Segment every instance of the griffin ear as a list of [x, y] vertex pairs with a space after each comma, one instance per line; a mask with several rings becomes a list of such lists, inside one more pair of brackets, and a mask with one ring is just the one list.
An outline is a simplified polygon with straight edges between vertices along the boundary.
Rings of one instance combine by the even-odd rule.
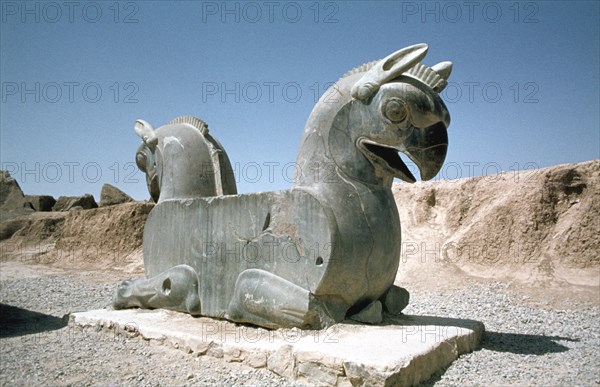
[[156, 146], [158, 142], [158, 138], [155, 133], [153, 127], [147, 122], [143, 120], [139, 119], [135, 121], [134, 129], [136, 133], [143, 141], [146, 145], [147, 144], [153, 151]]
[[428, 48], [427, 44], [422, 43], [407, 47], [393, 53], [387, 57], [381, 60], [370, 69], [363, 76], [352, 88], [351, 93], [354, 98], [361, 100], [365, 100], [372, 96], [382, 85], [401, 75], [422, 60], [426, 55]]

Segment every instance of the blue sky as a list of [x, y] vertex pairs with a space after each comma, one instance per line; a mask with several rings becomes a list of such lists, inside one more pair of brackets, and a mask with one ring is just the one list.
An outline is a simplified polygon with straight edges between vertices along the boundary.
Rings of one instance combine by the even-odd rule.
[[591, 160], [600, 157], [599, 2], [551, 1], [527, 2], [449, 2], [395, 1], [301, 2], [175, 1], [73, 2], [1, 1], [0, 76], [2, 95], [0, 106], [0, 160], [28, 194], [77, 195], [90, 192], [98, 199], [102, 183], [112, 183], [137, 199], [148, 198], [143, 174], [135, 168], [134, 155], [140, 140], [133, 132], [133, 122], [140, 117], [157, 127], [177, 116], [191, 114], [204, 119], [230, 155], [241, 193], [290, 188], [293, 170], [288, 167], [294, 161], [306, 119], [324, 88], [354, 66], [383, 57], [412, 43], [429, 43], [429, 52], [423, 63], [431, 65], [446, 59], [455, 63], [449, 86], [442, 94], [453, 118], [449, 131], [450, 145], [446, 165], [435, 179], [448, 179]]

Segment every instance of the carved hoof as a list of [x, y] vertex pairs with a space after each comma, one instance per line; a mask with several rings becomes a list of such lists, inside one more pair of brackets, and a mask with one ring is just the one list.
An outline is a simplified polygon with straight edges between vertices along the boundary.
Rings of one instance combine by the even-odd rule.
[[146, 279], [127, 280], [120, 284], [113, 298], [113, 308], [118, 309], [136, 307], [148, 309], [163, 308], [188, 313], [194, 315], [201, 315], [201, 309], [200, 300], [198, 292], [198, 278], [194, 269], [187, 265], [178, 265], [152, 278], [145, 280]]
[[122, 309], [130, 307], [141, 307], [141, 305], [134, 305], [135, 298], [132, 298], [133, 289], [135, 283], [143, 280], [128, 279], [119, 284], [117, 289], [113, 297], [113, 307], [116, 309]]

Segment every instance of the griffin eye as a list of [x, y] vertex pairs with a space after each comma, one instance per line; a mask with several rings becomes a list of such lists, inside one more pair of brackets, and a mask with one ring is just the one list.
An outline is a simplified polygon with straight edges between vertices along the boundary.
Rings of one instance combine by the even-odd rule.
[[408, 117], [409, 111], [406, 103], [403, 99], [397, 98], [392, 98], [385, 102], [382, 111], [384, 116], [393, 122], [397, 123], [405, 121]]
[[142, 153], [140, 152], [136, 154], [136, 163], [138, 167], [141, 171], [146, 172], [147, 170], [147, 159], [145, 155]]

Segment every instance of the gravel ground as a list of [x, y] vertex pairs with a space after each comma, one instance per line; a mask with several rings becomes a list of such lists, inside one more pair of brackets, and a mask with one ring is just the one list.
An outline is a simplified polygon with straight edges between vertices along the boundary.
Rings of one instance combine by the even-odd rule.
[[285, 380], [265, 369], [259, 370], [235, 363], [228, 363], [208, 356], [196, 357], [166, 346], [154, 345], [139, 339], [129, 339], [102, 331], [89, 333], [65, 325], [69, 313], [108, 307], [117, 282], [99, 283], [93, 275], [70, 275], [0, 281], [1, 318], [10, 320], [2, 323], [0, 361], [0, 385], [127, 385], [150, 386], [199, 385], [231, 385], [284, 386], [289, 385]]
[[[152, 345], [138, 339], [128, 339], [102, 332], [84, 333], [65, 325], [69, 313], [107, 307], [115, 287], [115, 281], [100, 280], [92, 274], [0, 280], [0, 385], [15, 385], [234, 385], [285, 386], [289, 383], [265, 369], [256, 370], [239, 363], [229, 363], [208, 356], [196, 357], [166, 346]], [[470, 354], [463, 355], [450, 366], [434, 375], [424, 386], [491, 385], [563, 386], [567, 385], [600, 386], [600, 310], [599, 305], [573, 304], [571, 310], [562, 310], [542, 305], [533, 306], [525, 297], [512, 293], [504, 283], [486, 283], [471, 281], [459, 290], [413, 292], [406, 313], [473, 319], [484, 322], [487, 331], [480, 349]]]
[[463, 355], [447, 368], [435, 374], [424, 386], [463, 386], [467, 385], [490, 386], [600, 386], [600, 306], [574, 302], [570, 310], [564, 310], [542, 305], [533, 305], [528, 297], [511, 292], [508, 284], [496, 282], [479, 282], [471, 281], [461, 290], [420, 292], [411, 294], [411, 303], [406, 310], [407, 314], [430, 314], [458, 318], [467, 318], [481, 321], [485, 324], [486, 332], [480, 348], [472, 353]]

